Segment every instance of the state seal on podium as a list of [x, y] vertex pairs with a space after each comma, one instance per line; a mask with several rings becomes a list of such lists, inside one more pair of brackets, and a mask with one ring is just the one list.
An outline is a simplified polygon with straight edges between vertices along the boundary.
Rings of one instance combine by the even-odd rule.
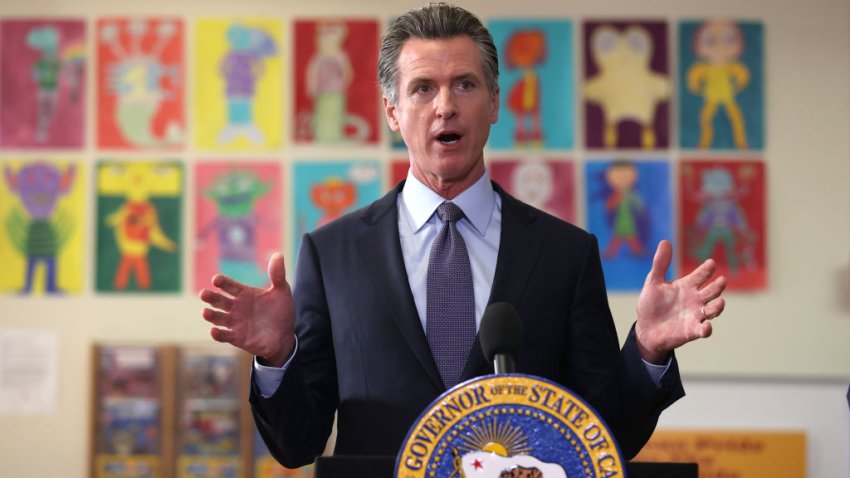
[[582, 399], [564, 387], [548, 380], [521, 374], [501, 374], [481, 377], [462, 383], [441, 395], [422, 413], [408, 433], [397, 456], [394, 477], [399, 478], [532, 478], [625, 477], [625, 468], [620, 451], [610, 431], [599, 415]]

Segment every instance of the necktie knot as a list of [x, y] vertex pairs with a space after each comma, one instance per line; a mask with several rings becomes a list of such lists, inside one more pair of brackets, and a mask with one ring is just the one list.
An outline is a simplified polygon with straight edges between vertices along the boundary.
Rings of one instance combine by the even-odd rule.
[[464, 217], [464, 213], [456, 204], [449, 202], [443, 202], [437, 209], [437, 214], [441, 221], [450, 223], [454, 223]]

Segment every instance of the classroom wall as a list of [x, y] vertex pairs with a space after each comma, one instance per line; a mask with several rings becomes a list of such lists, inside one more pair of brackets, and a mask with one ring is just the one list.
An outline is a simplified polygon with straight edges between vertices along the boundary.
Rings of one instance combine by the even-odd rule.
[[717, 430], [728, 431], [745, 430], [799, 432], [806, 434], [807, 477], [850, 477], [850, 416], [846, 399], [847, 381], [788, 379], [737, 379], [684, 376], [684, 384], [687, 395], [664, 412], [658, 423], [658, 430]]
[[[805, 429], [809, 435], [809, 477], [850, 477], [847, 405], [843, 399], [850, 376], [850, 191], [850, 4], [845, 0], [743, 0], [736, 2], [649, 0], [540, 2], [474, 1], [458, 2], [484, 18], [558, 16], [572, 19], [577, 26], [585, 18], [661, 18], [675, 24], [679, 19], [726, 16], [763, 22], [765, 30], [766, 143], [763, 156], [767, 166], [768, 286], [763, 292], [727, 294], [728, 309], [717, 322], [713, 338], [688, 345], [678, 354], [689, 395], [663, 416], [661, 426]], [[0, 476], [22, 477], [51, 476], [84, 477], [88, 468], [91, 386], [91, 346], [103, 342], [191, 343], [208, 342], [208, 327], [200, 317], [201, 303], [190, 290], [191, 253], [183, 254], [184, 288], [181, 294], [148, 296], [100, 295], [93, 293], [94, 240], [88, 240], [84, 253], [84, 293], [60, 298], [0, 297], [0, 328], [51, 331], [58, 333], [58, 398], [55, 412], [36, 415], [0, 415]], [[0, 3], [0, 17], [67, 16], [88, 19], [90, 53], [94, 20], [105, 15], [179, 14], [187, 19], [188, 66], [192, 59], [192, 19], [260, 14], [283, 19], [287, 36], [292, 18], [330, 15], [379, 18], [382, 22], [419, 2], [366, 0], [358, 2], [315, 0], [308, 2], [248, 0], [114, 2], [105, 0], [10, 1]], [[384, 141], [380, 146], [351, 149], [297, 146], [292, 144], [288, 118], [284, 145], [280, 151], [249, 155], [259, 159], [280, 159], [287, 168], [294, 158], [377, 158], [386, 163], [395, 156]], [[84, 152], [55, 152], [48, 156], [79, 157], [90, 164], [104, 156], [94, 148], [94, 88], [90, 63], [88, 90], [88, 146]], [[622, 338], [634, 319], [635, 293], [611, 293], [610, 302]], [[290, 218], [285, 218], [283, 249], [293, 265]], [[191, 217], [193, 192], [189, 181], [183, 206], [185, 217]], [[577, 148], [564, 154], [580, 164], [588, 156], [579, 143]], [[28, 151], [0, 151], [0, 158], [38, 156]], [[189, 146], [180, 156], [189, 164], [201, 156]], [[85, 231], [94, 231], [93, 213], [86, 214]], [[283, 108], [292, 94], [290, 82], [286, 82]], [[183, 237], [192, 237], [190, 220], [183, 225]], [[284, 174], [284, 190], [291, 186], [291, 174]], [[578, 224], [583, 224], [582, 203], [578, 203]], [[109, 157], [143, 157], [147, 155], [109, 154]], [[680, 153], [673, 146], [670, 155], [675, 162]], [[285, 52], [285, 75], [292, 52]], [[92, 185], [92, 169], [89, 165], [87, 183]]]

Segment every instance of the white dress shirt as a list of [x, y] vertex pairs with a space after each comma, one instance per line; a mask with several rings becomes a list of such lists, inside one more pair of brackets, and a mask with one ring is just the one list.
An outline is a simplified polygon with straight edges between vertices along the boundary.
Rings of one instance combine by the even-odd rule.
[[[487, 305], [494, 277], [500, 241], [501, 221], [501, 199], [491, 185], [489, 175], [485, 172], [481, 178], [451, 201], [463, 211], [465, 217], [457, 221], [456, 226], [464, 240], [470, 259], [474, 291], [476, 330], [478, 330], [483, 313]], [[431, 247], [443, 224], [435, 213], [438, 206], [447, 201], [418, 180], [409, 171], [406, 183], [398, 199], [398, 216], [400, 244], [410, 286], [422, 326], [426, 331], [427, 272]]]

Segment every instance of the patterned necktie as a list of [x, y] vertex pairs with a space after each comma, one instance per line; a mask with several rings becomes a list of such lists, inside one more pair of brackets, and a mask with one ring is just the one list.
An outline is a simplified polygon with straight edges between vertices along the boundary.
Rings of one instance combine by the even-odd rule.
[[463, 368], [475, 337], [474, 294], [471, 268], [466, 246], [456, 226], [456, 222], [464, 216], [462, 210], [453, 203], [445, 202], [437, 208], [437, 214], [444, 224], [431, 246], [427, 276], [426, 334], [430, 348], [445, 386], [449, 388], [459, 383]]

